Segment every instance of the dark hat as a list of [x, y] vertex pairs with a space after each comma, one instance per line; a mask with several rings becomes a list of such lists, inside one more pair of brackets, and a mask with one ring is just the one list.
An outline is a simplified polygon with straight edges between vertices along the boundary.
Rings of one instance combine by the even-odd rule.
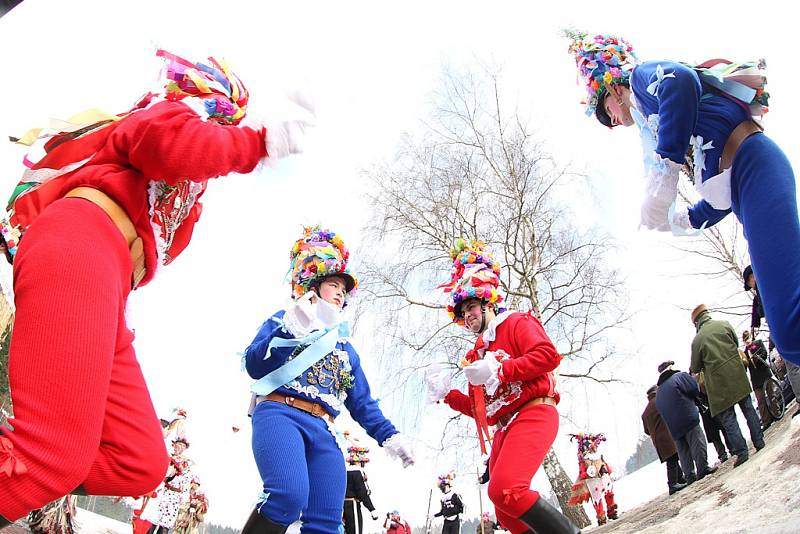
[[750, 289], [747, 284], [747, 280], [751, 274], [754, 274], [752, 267], [752, 265], [748, 265], [744, 270], [742, 274], [743, 278], [744, 291], [749, 291], [749, 288]]
[[672, 366], [676, 362], [672, 361], [666, 361], [659, 364], [658, 368], [658, 372], [661, 373], [665, 371], [668, 367]]
[[184, 437], [178, 437], [174, 439], [173, 439], [172, 443], [173, 445], [177, 443], [183, 443], [187, 449], [190, 445], [189, 441]]
[[647, 389], [647, 396], [649, 397], [656, 394], [658, 387], [657, 385], [654, 385]]
[[613, 127], [612, 121], [605, 109], [604, 103], [606, 98], [608, 94], [608, 90], [605, 90], [598, 99], [597, 105], [595, 109], [595, 116], [600, 123], [609, 128]]

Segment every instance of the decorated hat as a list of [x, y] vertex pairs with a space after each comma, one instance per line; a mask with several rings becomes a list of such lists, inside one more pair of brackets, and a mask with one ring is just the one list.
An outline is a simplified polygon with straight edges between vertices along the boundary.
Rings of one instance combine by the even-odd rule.
[[174, 445], [175, 444], [180, 443], [184, 444], [187, 449], [190, 445], [189, 441], [184, 437], [183, 436], [179, 436], [172, 440], [172, 444]]
[[442, 491], [446, 485], [452, 487], [455, 478], [455, 474], [452, 470], [451, 472], [438, 476], [437, 487]]
[[166, 61], [166, 92], [168, 100], [181, 100], [187, 97], [196, 97], [202, 99], [206, 112], [210, 118], [226, 124], [238, 124], [245, 115], [249, 94], [243, 83], [231, 70], [225, 60], [212, 57], [208, 57], [208, 63], [192, 62], [165, 50], [158, 50], [157, 55]]
[[610, 85], [628, 82], [631, 72], [637, 63], [637, 59], [632, 45], [623, 39], [612, 35], [599, 34], [591, 37], [586, 33], [572, 30], [568, 30], [564, 33], [571, 41], [568, 51], [574, 56], [579, 73], [580, 83], [585, 85], [587, 94], [584, 101], [587, 105], [586, 111], [587, 117], [596, 113], [598, 120], [607, 126], [611, 125], [602, 105], [604, 99]]
[[349, 465], [362, 465], [368, 463], [369, 459], [367, 455], [369, 452], [369, 448], [362, 445], [358, 439], [351, 435], [350, 431], [344, 431], [343, 435], [347, 440], [350, 445], [347, 448], [346, 460]]
[[582, 451], [596, 451], [602, 441], [606, 441], [606, 436], [602, 433], [595, 434], [580, 432], [576, 434], [570, 434], [570, 440], [573, 440], [577, 441], [579, 455]]
[[349, 252], [341, 238], [338, 234], [316, 226], [304, 228], [303, 237], [296, 241], [290, 253], [290, 271], [293, 296], [297, 299], [304, 294], [316, 283], [329, 276], [336, 275], [344, 279], [346, 286], [346, 293], [351, 294], [357, 287], [358, 283], [356, 277], [349, 272], [347, 268]]
[[464, 324], [461, 306], [464, 301], [474, 298], [479, 299], [486, 304], [497, 305], [503, 302], [503, 297], [498, 290], [500, 278], [500, 267], [489, 252], [485, 250], [485, 244], [480, 241], [473, 241], [469, 244], [463, 239], [459, 239], [450, 253], [453, 263], [450, 281], [440, 286], [446, 293], [450, 293], [451, 301], [447, 309], [452, 319], [460, 325]]

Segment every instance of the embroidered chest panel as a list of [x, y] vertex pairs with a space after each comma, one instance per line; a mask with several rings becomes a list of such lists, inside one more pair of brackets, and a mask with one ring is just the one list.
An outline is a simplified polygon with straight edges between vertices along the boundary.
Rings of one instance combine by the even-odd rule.
[[162, 181], [150, 181], [150, 199], [151, 221], [156, 232], [156, 237], [159, 258], [164, 266], [168, 264], [173, 260], [170, 251], [177, 230], [186, 219], [200, 196], [204, 192], [206, 184], [186, 180], [174, 185], [170, 185]]

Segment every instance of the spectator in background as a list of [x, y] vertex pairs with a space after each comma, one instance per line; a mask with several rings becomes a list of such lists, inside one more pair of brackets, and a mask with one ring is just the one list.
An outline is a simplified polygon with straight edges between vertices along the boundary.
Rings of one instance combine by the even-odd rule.
[[670, 434], [668, 427], [659, 413], [656, 406], [656, 399], [658, 386], [654, 385], [647, 390], [648, 404], [641, 416], [645, 433], [650, 437], [659, 457], [660, 463], [666, 463], [669, 495], [675, 493], [686, 487], [685, 480], [679, 466], [679, 459], [676, 446]]
[[771, 377], [771, 371], [768, 362], [768, 355], [767, 350], [762, 341], [757, 339], [751, 339], [751, 335], [750, 331], [746, 330], [742, 332], [742, 338], [744, 346], [744, 352], [749, 373], [752, 387], [756, 397], [759, 415], [762, 425], [762, 431], [766, 430], [772, 423], [772, 417], [768, 409], [764, 387], [765, 382]]
[[688, 485], [716, 471], [716, 467], [709, 467], [707, 459], [707, 446], [700, 425], [699, 412], [694, 400], [701, 394], [695, 378], [687, 373], [673, 369], [674, 361], [667, 361], [657, 366], [660, 374], [657, 384], [656, 408], [666, 424], [675, 443], [683, 472]]
[[705, 388], [702, 372], [694, 376], [700, 389], [700, 395], [696, 400], [696, 404], [700, 413], [703, 427], [706, 436], [707, 442], [714, 445], [719, 461], [724, 464], [729, 458], [729, 453], [732, 454], [732, 446], [720, 423], [711, 416], [709, 405], [709, 400]]
[[692, 342], [691, 371], [694, 375], [703, 371], [705, 387], [707, 391], [711, 415], [720, 423], [733, 448], [733, 452], [737, 457], [733, 467], [737, 467], [749, 459], [747, 446], [738, 424], [733, 407], [738, 404], [746, 419], [754, 445], [758, 451], [765, 446], [760, 421], [750, 398], [751, 389], [744, 366], [740, 358], [736, 333], [728, 322], [713, 320], [706, 306], [701, 304], [692, 311], [691, 318], [698, 332]]
[[386, 528], [386, 534], [411, 534], [412, 530], [408, 523], [400, 517], [399, 512], [395, 510], [387, 514], [384, 524], [384, 528]]
[[752, 291], [753, 295], [753, 298], [751, 314], [751, 329], [754, 330], [761, 327], [761, 320], [765, 317], [764, 308], [756, 282], [754, 273], [751, 265], [749, 265], [743, 270], [744, 291]]

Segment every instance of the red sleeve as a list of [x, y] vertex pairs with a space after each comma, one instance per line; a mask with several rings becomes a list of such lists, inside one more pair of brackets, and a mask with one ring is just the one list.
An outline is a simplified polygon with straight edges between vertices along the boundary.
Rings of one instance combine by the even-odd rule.
[[504, 382], [523, 381], [531, 380], [553, 370], [559, 365], [561, 358], [538, 320], [529, 314], [524, 314], [514, 321], [511, 334], [513, 343], [521, 356], [504, 361], [502, 365], [502, 378]]
[[234, 172], [241, 173], [251, 172], [266, 155], [265, 129], [258, 131], [247, 127], [227, 126], [202, 120], [190, 107], [180, 102], [159, 102], [146, 110], [133, 114], [112, 133], [112, 141], [119, 152], [125, 153], [130, 164], [149, 179], [160, 180], [173, 184], [186, 179], [199, 182]]
[[469, 397], [460, 391], [458, 390], [452, 390], [444, 397], [444, 402], [450, 406], [453, 409], [462, 413], [463, 414], [474, 418], [472, 407], [472, 404]]

